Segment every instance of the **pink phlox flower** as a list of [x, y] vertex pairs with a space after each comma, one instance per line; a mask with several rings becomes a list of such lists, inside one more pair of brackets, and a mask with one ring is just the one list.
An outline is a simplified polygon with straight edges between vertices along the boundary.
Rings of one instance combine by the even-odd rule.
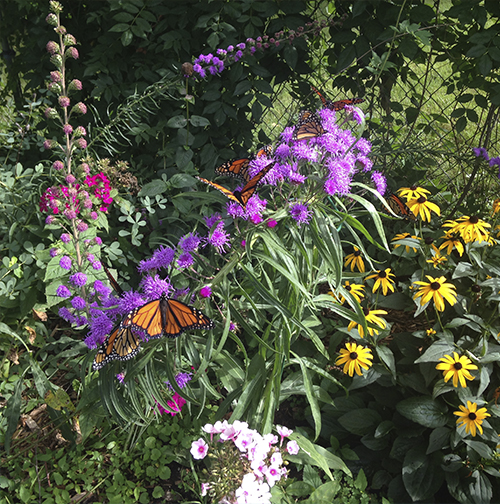
[[201, 483], [201, 496], [206, 496], [208, 491], [210, 487], [210, 484], [208, 483]]
[[265, 472], [266, 479], [270, 487], [273, 487], [281, 478], [281, 469], [279, 466], [275, 465], [270, 465]]
[[210, 434], [210, 439], [212, 442], [214, 434], [217, 434], [221, 432], [215, 425], [209, 424], [207, 424], [201, 428], [205, 432]]
[[194, 459], [199, 460], [204, 459], [208, 452], [208, 446], [206, 442], [201, 438], [192, 443], [190, 451]]
[[298, 443], [294, 440], [288, 442], [286, 448], [287, 452], [291, 455], [296, 455], [299, 451], [300, 448], [299, 447]]
[[271, 465], [278, 466], [282, 465], [283, 463], [283, 459], [281, 454], [279, 451], [275, 451], [271, 456], [269, 460]]
[[273, 445], [278, 443], [278, 436], [274, 434], [270, 433], [263, 435], [263, 439], [268, 443], [269, 447], [269, 448]]
[[245, 432], [240, 432], [238, 436], [234, 439], [234, 443], [237, 448], [243, 453], [247, 452], [248, 448], [252, 445], [253, 441], [253, 434], [250, 430]]
[[290, 436], [293, 432], [294, 431], [284, 426], [277, 425], [276, 428], [281, 439], [280, 440], [280, 447], [283, 443], [283, 439], [286, 437]]
[[263, 439], [255, 439], [253, 445], [249, 447], [247, 451], [248, 455], [248, 459], [252, 462], [253, 461], [264, 461], [268, 454], [269, 450], [269, 443]]
[[239, 432], [234, 426], [234, 425], [229, 424], [220, 434], [220, 440], [223, 441], [230, 440], [234, 440], [238, 434]]

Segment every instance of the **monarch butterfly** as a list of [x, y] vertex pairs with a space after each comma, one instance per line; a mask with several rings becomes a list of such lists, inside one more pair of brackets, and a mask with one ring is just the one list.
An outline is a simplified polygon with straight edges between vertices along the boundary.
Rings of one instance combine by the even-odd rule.
[[245, 209], [248, 201], [255, 191], [259, 182], [268, 172], [274, 164], [273, 161], [262, 170], [249, 180], [241, 190], [241, 191], [236, 190], [233, 192], [226, 188], [218, 184], [201, 177], [195, 177], [199, 180], [209, 185], [223, 193], [230, 200], [240, 204]]
[[108, 336], [96, 354], [92, 367], [94, 371], [99, 370], [112, 360], [117, 360], [124, 361], [133, 358], [139, 352], [140, 348], [139, 338], [133, 333], [130, 327], [124, 328], [117, 325]]
[[299, 120], [296, 126], [296, 128], [293, 134], [293, 140], [301, 140], [306, 139], [315, 138], [322, 135], [326, 132], [323, 127], [320, 119], [317, 114], [307, 110], [305, 110], [300, 112]]
[[360, 103], [364, 101], [364, 99], [360, 98], [349, 99], [345, 99], [337, 101], [333, 101], [326, 98], [322, 95], [318, 89], [311, 85], [312, 90], [317, 93], [320, 98], [322, 102], [324, 107], [333, 110], [338, 111], [342, 110], [346, 106]]
[[247, 182], [250, 180], [249, 171], [249, 165], [251, 161], [264, 155], [269, 157], [272, 153], [272, 145], [270, 144], [259, 149], [257, 153], [252, 155], [247, 158], [237, 158], [226, 162], [215, 169], [215, 172], [219, 175], [225, 175], [238, 177]]
[[391, 192], [386, 196], [386, 201], [390, 209], [398, 216], [402, 218], [415, 221], [416, 217], [406, 204], [400, 197], [396, 195]]
[[121, 329], [132, 328], [146, 333], [149, 338], [154, 339], [159, 338], [164, 335], [171, 338], [175, 338], [187, 330], [192, 329], [210, 329], [214, 327], [213, 321], [206, 316], [199, 310], [193, 307], [187, 305], [177, 300], [169, 299], [163, 294], [160, 298], [149, 302], [131, 311], [120, 324]]

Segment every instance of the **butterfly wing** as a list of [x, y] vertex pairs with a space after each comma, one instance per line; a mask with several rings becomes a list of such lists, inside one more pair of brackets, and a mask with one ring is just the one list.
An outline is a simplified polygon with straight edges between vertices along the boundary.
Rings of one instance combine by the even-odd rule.
[[149, 338], [154, 339], [161, 337], [163, 333], [163, 327], [160, 301], [161, 298], [149, 302], [131, 311], [122, 322], [121, 327], [131, 327], [136, 330], [144, 332]]
[[321, 100], [323, 104], [323, 106], [327, 106], [328, 101], [329, 102], [321, 93], [318, 89], [311, 85], [311, 89], [318, 95]]
[[124, 361], [133, 358], [139, 352], [140, 348], [139, 338], [133, 333], [130, 327], [122, 327], [118, 324], [108, 336], [96, 354], [92, 367], [93, 370], [99, 370], [112, 360], [119, 360]]
[[239, 159], [234, 159], [226, 162], [215, 169], [216, 174], [220, 175], [224, 175], [238, 177], [246, 182], [250, 179], [248, 171], [249, 165], [251, 158], [241, 158]]
[[256, 156], [256, 157], [260, 157], [266, 155], [264, 156], [269, 157], [272, 155], [273, 151], [273, 145], [271, 144], [269, 144], [262, 147], [257, 151]]
[[398, 216], [402, 218], [412, 220], [416, 220], [416, 217], [403, 200], [396, 195], [391, 193], [386, 197], [386, 201], [390, 209]]
[[160, 299], [160, 305], [164, 320], [163, 330], [166, 337], [174, 338], [178, 336], [183, 332], [190, 329], [210, 329], [214, 327], [213, 321], [196, 308], [189, 306], [177, 300], [169, 299], [164, 297]]
[[352, 105], [364, 102], [364, 99], [360, 98], [356, 98], [352, 99], [345, 99], [337, 101], [331, 102], [330, 103], [328, 107], [332, 110], [338, 111], [342, 110], [348, 105]]
[[245, 185], [241, 191], [235, 191], [234, 196], [238, 198], [241, 205], [245, 208], [248, 201], [254, 193], [259, 183], [264, 176], [268, 173], [270, 169], [274, 166], [275, 162], [273, 161], [267, 165], [258, 173]]
[[228, 198], [232, 201], [241, 204], [241, 202], [239, 198], [232, 192], [228, 189], [218, 184], [198, 176], [196, 178], [204, 183], [209, 185], [214, 188], [218, 190]]
[[120, 286], [117, 281], [110, 272], [107, 267], [103, 264], [102, 265], [110, 283], [113, 288], [117, 294], [122, 295], [124, 291], [123, 290]]
[[315, 138], [322, 135], [326, 132], [323, 127], [320, 119], [317, 114], [306, 110], [301, 112], [297, 125], [293, 134], [293, 140], [301, 140], [306, 139]]

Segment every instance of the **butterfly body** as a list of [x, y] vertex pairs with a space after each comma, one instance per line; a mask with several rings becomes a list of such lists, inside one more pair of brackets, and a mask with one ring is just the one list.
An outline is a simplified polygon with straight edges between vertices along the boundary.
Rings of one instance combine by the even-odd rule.
[[344, 110], [345, 106], [357, 104], [364, 102], [364, 99], [360, 98], [346, 99], [335, 101], [330, 100], [326, 98], [322, 95], [320, 91], [313, 86], [311, 86], [312, 90], [317, 93], [320, 98], [322, 102], [324, 107], [333, 110], [337, 111]]
[[192, 329], [210, 329], [214, 327], [213, 321], [196, 308], [187, 305], [177, 300], [167, 298], [166, 295], [162, 295], [160, 298], [149, 302], [133, 310], [127, 316], [121, 323], [121, 328], [130, 327], [138, 331], [144, 332], [147, 337], [151, 339], [155, 339], [165, 336], [172, 338], [177, 337], [185, 331]]
[[258, 184], [274, 165], [274, 162], [271, 162], [262, 170], [249, 180], [247, 182], [241, 190], [230, 191], [230, 190], [216, 183], [201, 177], [195, 177], [199, 180], [208, 185], [218, 190], [232, 201], [240, 204], [245, 209], [248, 201], [254, 193]]

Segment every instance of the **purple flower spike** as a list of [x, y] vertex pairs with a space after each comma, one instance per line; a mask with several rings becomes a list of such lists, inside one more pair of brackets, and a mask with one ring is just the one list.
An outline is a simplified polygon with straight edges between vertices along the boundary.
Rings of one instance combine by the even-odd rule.
[[309, 210], [307, 205], [299, 203], [290, 206], [290, 213], [293, 219], [300, 225], [309, 223], [313, 212]]

